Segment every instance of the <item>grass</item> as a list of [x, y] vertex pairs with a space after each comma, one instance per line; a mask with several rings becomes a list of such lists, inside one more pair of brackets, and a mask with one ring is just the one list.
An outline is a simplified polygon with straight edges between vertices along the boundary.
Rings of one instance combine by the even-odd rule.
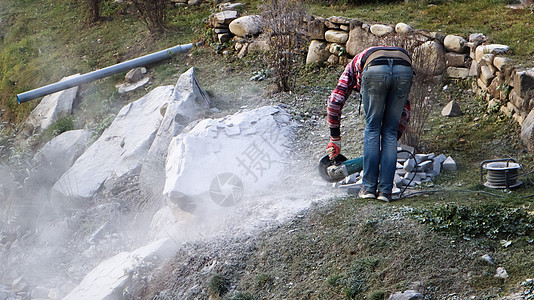
[[488, 37], [490, 42], [509, 45], [513, 55], [520, 57], [528, 56], [534, 54], [534, 40], [531, 33], [534, 29], [533, 14], [531, 8], [515, 10], [505, 7], [510, 1], [502, 0], [457, 0], [453, 1], [413, 1], [383, 2], [357, 6], [345, 5], [341, 6], [311, 5], [310, 10], [313, 14], [326, 17], [340, 15], [368, 22], [374, 22], [394, 25], [400, 22], [406, 23], [414, 28], [432, 31], [439, 31], [445, 34], [455, 34], [467, 37], [472, 33], [483, 33]]
[[[473, 207], [491, 204], [508, 209], [520, 208], [532, 214], [533, 198], [521, 198], [533, 193], [533, 185], [527, 181], [515, 191], [487, 189], [480, 183], [479, 164], [484, 159], [512, 157], [521, 162], [527, 171], [534, 170], [534, 154], [527, 152], [518, 139], [518, 126], [510, 119], [495, 111], [488, 111], [484, 98], [465, 91], [471, 82], [449, 82], [449, 89], [441, 94], [429, 119], [423, 141], [427, 151], [450, 155], [459, 163], [459, 172], [443, 172], [429, 188], [441, 192], [427, 193], [387, 206], [372, 202], [364, 203], [349, 196], [340, 199], [329, 207], [311, 212], [305, 217], [266, 234], [259, 243], [257, 254], [246, 263], [250, 270], [242, 275], [235, 299], [268, 298], [356, 298], [381, 299], [393, 291], [405, 289], [411, 282], [423, 280], [425, 294], [429, 297], [473, 289], [481, 295], [490, 297], [510, 290], [534, 272], [532, 234], [518, 237], [501, 237], [513, 242], [504, 248], [499, 240], [481, 236], [470, 237], [452, 232], [441, 232], [411, 217], [412, 210], [428, 210], [437, 216], [438, 208], [451, 203], [457, 207]], [[83, 19], [83, 7], [76, 1], [22, 0], [0, 3], [0, 109], [4, 109], [2, 119], [21, 123], [36, 102], [19, 105], [13, 100], [16, 93], [57, 81], [63, 76], [86, 72], [178, 44], [196, 41], [208, 34], [203, 22], [214, 10], [206, 6], [172, 9], [169, 16], [169, 30], [161, 36], [151, 36], [129, 7], [107, 2], [103, 11], [106, 18], [89, 26]], [[529, 9], [513, 11], [505, 8], [506, 1], [475, 0], [471, 1], [435, 1], [434, 7], [427, 1], [358, 6], [309, 5], [312, 13], [325, 16], [339, 15], [392, 24], [403, 21], [416, 28], [434, 30], [449, 34], [485, 33], [492, 42], [509, 44], [517, 57], [527, 57], [534, 52], [532, 37], [532, 13]], [[217, 107], [223, 110], [246, 104], [253, 106], [251, 94], [263, 96], [268, 82], [253, 84], [247, 80], [253, 73], [267, 68], [261, 57], [249, 57], [244, 60], [214, 55], [211, 47], [201, 47], [152, 67], [153, 86], [175, 83], [174, 76], [195, 65], [200, 83], [212, 94]], [[56, 129], [88, 127], [98, 134], [109, 125], [117, 108], [143, 95], [146, 91], [135, 92], [132, 96], [118, 95], [114, 86], [124, 74], [118, 74], [81, 87], [84, 101], [78, 109], [83, 117], [58, 123]], [[324, 116], [324, 102], [335, 85], [343, 67], [311, 67], [301, 66], [295, 93], [274, 99], [288, 104], [299, 118], [308, 118], [312, 115]], [[225, 273], [225, 277], [216, 273], [205, 283], [214, 296], [226, 293], [228, 280], [233, 279]], [[510, 277], [505, 283], [494, 277], [496, 266], [486, 264], [477, 258], [487, 252], [509, 271]], [[440, 117], [440, 108], [454, 98], [461, 106], [465, 115], [455, 118]], [[259, 1], [245, 1], [250, 13], [258, 12]], [[218, 96], [222, 90], [231, 91], [231, 101]], [[498, 197], [476, 192], [480, 190], [503, 196]], [[357, 110], [356, 101], [351, 101], [350, 109]], [[356, 148], [348, 139], [346, 149]], [[294, 234], [286, 233], [295, 228], [300, 228]]]

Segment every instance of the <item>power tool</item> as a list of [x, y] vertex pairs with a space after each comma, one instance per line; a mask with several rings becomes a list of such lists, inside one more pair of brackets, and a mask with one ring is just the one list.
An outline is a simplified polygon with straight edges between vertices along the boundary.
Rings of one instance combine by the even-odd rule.
[[328, 182], [338, 182], [344, 179], [345, 177], [363, 170], [363, 156], [349, 160], [343, 155], [339, 154], [334, 159], [330, 159], [329, 155], [325, 155], [319, 162], [318, 169], [320, 176], [322, 179]]

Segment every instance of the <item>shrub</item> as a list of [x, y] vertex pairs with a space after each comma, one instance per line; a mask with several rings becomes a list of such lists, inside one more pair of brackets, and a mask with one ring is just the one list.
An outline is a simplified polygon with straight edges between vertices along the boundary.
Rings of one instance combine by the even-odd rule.
[[145, 24], [148, 28], [151, 33], [159, 33], [165, 30], [165, 19], [170, 0], [133, 0], [133, 2], [137, 8]]
[[278, 91], [283, 92], [291, 91], [294, 85], [295, 73], [297, 66], [298, 58], [301, 52], [304, 41], [303, 26], [303, 21], [306, 14], [304, 7], [300, 1], [290, 0], [269, 0], [262, 8], [262, 13], [265, 24], [265, 31], [269, 36], [269, 42], [271, 50], [268, 59], [269, 64], [272, 69], [276, 86]]

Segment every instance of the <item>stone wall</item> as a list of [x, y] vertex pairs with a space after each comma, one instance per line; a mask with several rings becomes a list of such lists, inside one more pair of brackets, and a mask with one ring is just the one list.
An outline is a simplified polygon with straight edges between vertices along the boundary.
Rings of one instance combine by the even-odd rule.
[[[392, 40], [411, 41], [418, 45], [414, 52], [419, 53], [434, 70], [434, 75], [457, 79], [472, 79], [477, 93], [485, 96], [489, 107], [500, 107], [501, 112], [517, 121], [522, 127], [521, 138], [531, 151], [534, 151], [534, 68], [523, 68], [516, 66], [508, 56], [510, 46], [497, 44], [489, 44], [483, 33], [474, 33], [467, 37], [456, 35], [446, 35], [442, 33], [416, 29], [404, 23], [394, 25], [370, 24], [340, 16], [334, 16], [327, 18], [310, 16], [304, 22], [306, 35], [309, 40], [309, 44], [306, 61], [307, 64], [346, 64], [359, 52], [370, 46], [392, 44]], [[249, 16], [239, 17], [239, 12], [234, 10], [223, 10], [210, 18], [210, 25], [213, 29], [214, 39], [218, 42], [223, 43], [234, 40], [235, 51], [241, 57], [254, 49], [268, 51], [268, 43], [261, 35], [261, 19], [258, 15], [253, 18]], [[234, 29], [239, 27], [255, 28], [252, 30]]]

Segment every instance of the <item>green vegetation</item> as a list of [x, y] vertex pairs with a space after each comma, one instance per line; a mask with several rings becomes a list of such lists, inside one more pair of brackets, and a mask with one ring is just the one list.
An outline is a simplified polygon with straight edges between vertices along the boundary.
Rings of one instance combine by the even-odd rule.
[[207, 284], [209, 294], [214, 297], [219, 297], [226, 293], [228, 290], [228, 282], [226, 278], [223, 275], [219, 274], [213, 274], [215, 275], [211, 276]]
[[310, 11], [314, 14], [326, 17], [334, 15], [341, 15], [369, 22], [380, 22], [388, 24], [395, 24], [401, 22], [406, 23], [417, 29], [425, 29], [431, 31], [439, 31], [445, 34], [457, 34], [468, 37], [471, 33], [484, 33], [489, 39], [491, 43], [505, 44], [510, 46], [512, 54], [520, 57], [534, 54], [534, 40], [532, 34], [534, 30], [534, 24], [531, 9], [510, 9], [505, 6], [511, 2], [506, 0], [478, 0], [428, 1], [396, 1], [388, 2], [384, 1], [371, 3], [359, 6], [346, 5], [338, 6], [331, 6], [327, 5], [319, 6], [315, 5], [310, 7]]
[[[262, 298], [383, 299], [392, 292], [405, 289], [414, 281], [422, 281], [420, 291], [433, 300], [456, 292], [490, 298], [512, 291], [534, 272], [532, 218], [533, 198], [523, 198], [533, 193], [533, 185], [528, 179], [516, 190], [491, 190], [480, 183], [479, 164], [485, 159], [515, 157], [527, 171], [534, 169], [534, 154], [527, 152], [519, 140], [519, 128], [513, 120], [499, 113], [499, 107], [488, 107], [485, 97], [468, 91], [474, 82], [466, 81], [445, 82], [448, 88], [440, 91], [423, 132], [422, 144], [425, 151], [453, 156], [459, 166], [459, 171], [443, 173], [425, 188], [440, 191], [424, 193], [386, 205], [374, 202], [363, 202], [350, 196], [339, 199], [329, 206], [307, 212], [305, 216], [260, 238], [256, 252], [246, 261], [251, 270], [237, 274], [215, 274], [203, 283], [213, 297], [228, 294], [230, 280], [240, 291], [231, 299], [258, 299]], [[22, 0], [0, 2], [0, 114], [3, 121], [21, 123], [36, 104], [35, 100], [21, 105], [16, 103], [15, 94], [57, 81], [67, 75], [87, 72], [179, 44], [207, 40], [206, 46], [151, 67], [153, 86], [175, 83], [175, 76], [192, 66], [198, 67], [198, 77], [213, 95], [219, 109], [229, 109], [242, 102], [253, 105], [245, 94], [265, 95], [264, 87], [273, 83], [270, 76], [260, 85], [249, 84], [251, 75], [270, 73], [262, 57], [251, 56], [242, 60], [215, 54], [216, 45], [210, 46], [210, 33], [205, 26], [205, 19], [216, 10], [211, 6], [175, 7], [169, 10], [167, 30], [158, 36], [151, 35], [130, 4], [104, 1], [100, 12], [104, 19], [89, 26], [84, 19], [84, 7], [76, 0]], [[327, 17], [337, 15], [392, 24], [403, 21], [416, 28], [440, 31], [447, 34], [485, 33], [491, 42], [508, 44], [517, 60], [528, 59], [534, 52], [532, 9], [514, 10], [505, 8], [505, 0], [459, 0], [455, 1], [380, 1], [355, 7], [350, 1], [340, 1], [331, 7], [328, 1], [308, 3], [311, 13]], [[111, 122], [117, 109], [145, 94], [144, 90], [127, 96], [117, 94], [115, 85], [125, 74], [118, 74], [81, 87], [80, 93], [84, 100], [79, 107], [79, 116], [58, 121], [46, 134], [52, 136], [69, 129], [87, 127], [98, 136]], [[344, 66], [315, 67], [299, 65], [295, 88], [291, 94], [279, 94], [267, 101], [286, 104], [298, 120], [308, 121], [314, 116], [324, 117], [324, 102], [334, 86]], [[439, 109], [454, 98], [465, 112], [461, 117], [447, 119], [440, 116]], [[496, 265], [488, 265], [478, 257], [488, 253], [509, 271], [510, 277], [507, 281], [494, 278]], [[350, 138], [352, 128], [348, 128], [344, 151], [357, 154], [362, 146]], [[261, 1], [244, 1], [249, 12], [258, 12]], [[350, 101], [346, 109], [358, 112], [358, 101]], [[7, 122], [0, 125], [0, 133], [12, 133]], [[228, 99], [218, 96], [223, 89], [233, 91]]]
[[429, 226], [433, 230], [448, 232], [464, 237], [471, 238], [478, 237], [484, 235], [491, 239], [502, 238], [500, 239], [528, 236], [532, 235], [534, 228], [534, 216], [530, 214], [527, 210], [520, 208], [508, 208], [498, 204], [493, 203], [491, 204], [475, 205], [469, 206], [453, 204], [440, 205], [432, 208], [415, 210], [414, 214], [419, 221]]

